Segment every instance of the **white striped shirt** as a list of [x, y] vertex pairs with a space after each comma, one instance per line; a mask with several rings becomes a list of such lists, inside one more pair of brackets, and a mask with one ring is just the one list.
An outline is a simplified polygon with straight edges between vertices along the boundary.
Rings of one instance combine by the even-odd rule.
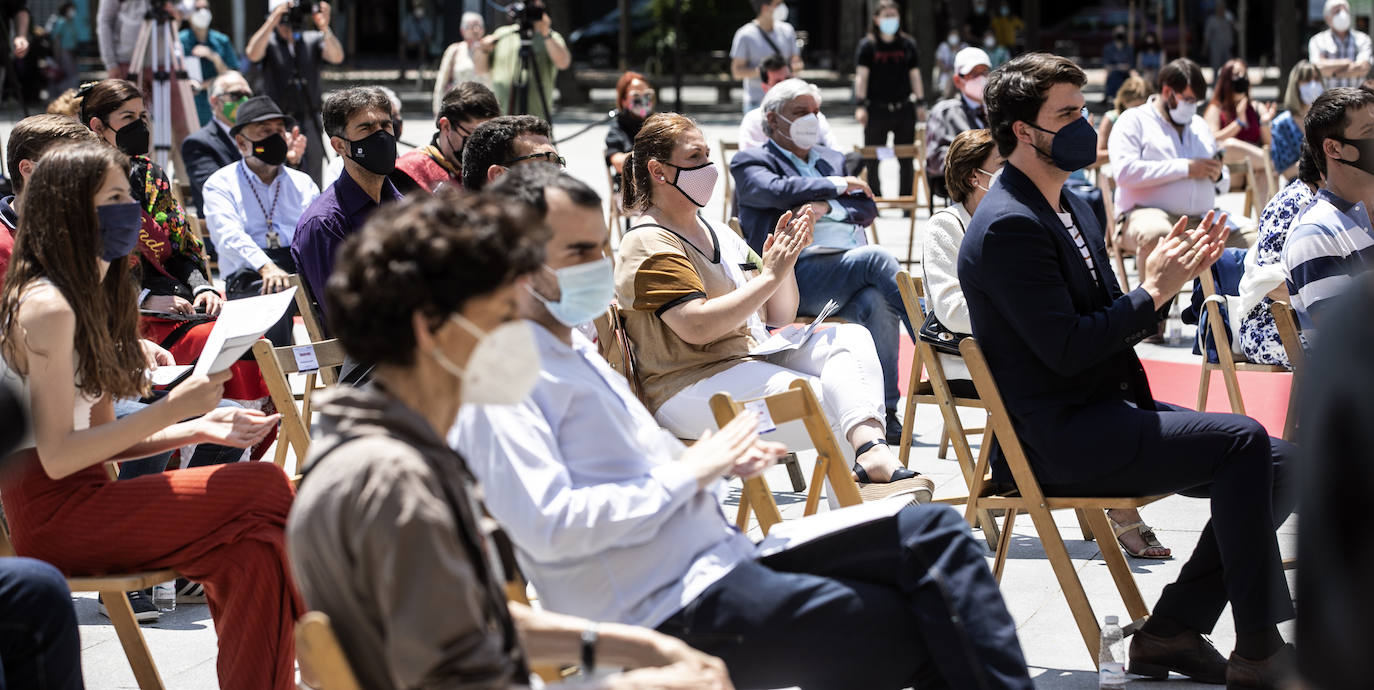
[[1305, 335], [1311, 337], [1315, 332], [1313, 320], [1329, 299], [1338, 296], [1348, 288], [1353, 277], [1367, 271], [1374, 262], [1374, 229], [1363, 202], [1352, 203], [1336, 196], [1326, 189], [1320, 189], [1315, 199], [1296, 217], [1282, 250], [1282, 259], [1292, 306], [1297, 313]]
[[1071, 236], [1088, 268], [1094, 280], [1095, 284], [1101, 284], [1092, 255], [1083, 237], [1080, 232], [1076, 227], [1071, 213], [1057, 213], [1061, 221]]

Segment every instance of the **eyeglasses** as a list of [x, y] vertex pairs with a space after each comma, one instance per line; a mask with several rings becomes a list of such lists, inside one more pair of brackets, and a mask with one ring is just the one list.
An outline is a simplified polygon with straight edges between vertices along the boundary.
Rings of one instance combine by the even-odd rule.
[[555, 152], [547, 152], [543, 152], [530, 154], [511, 159], [501, 164], [505, 167], [510, 167], [516, 164], [529, 160], [538, 159], [542, 159], [546, 162], [555, 164], [562, 168], [566, 168], [566, 160]]
[[228, 98], [234, 101], [249, 98], [253, 95], [251, 92], [243, 90], [237, 90], [233, 91], [228, 91], [221, 94], [222, 98]]

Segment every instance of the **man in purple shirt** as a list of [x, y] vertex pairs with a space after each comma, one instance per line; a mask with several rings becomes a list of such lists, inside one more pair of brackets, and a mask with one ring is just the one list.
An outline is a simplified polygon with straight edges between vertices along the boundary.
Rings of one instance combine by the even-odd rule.
[[338, 248], [346, 238], [358, 230], [381, 204], [400, 200], [402, 195], [387, 177], [395, 168], [397, 148], [392, 122], [390, 101], [382, 91], [374, 87], [360, 87], [333, 92], [325, 98], [322, 110], [324, 129], [329, 134], [331, 147], [344, 160], [344, 172], [335, 183], [326, 188], [306, 210], [298, 222], [291, 250], [300, 274], [324, 314], [324, 285], [332, 271]]

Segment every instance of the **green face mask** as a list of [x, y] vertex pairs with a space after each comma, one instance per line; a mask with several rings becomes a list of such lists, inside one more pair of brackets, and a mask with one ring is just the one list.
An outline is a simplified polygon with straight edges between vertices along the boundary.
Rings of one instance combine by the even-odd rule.
[[248, 100], [248, 97], [243, 97], [237, 100], [224, 102], [221, 107], [221, 111], [227, 121], [232, 124], [236, 122], [236, 115], [239, 107]]

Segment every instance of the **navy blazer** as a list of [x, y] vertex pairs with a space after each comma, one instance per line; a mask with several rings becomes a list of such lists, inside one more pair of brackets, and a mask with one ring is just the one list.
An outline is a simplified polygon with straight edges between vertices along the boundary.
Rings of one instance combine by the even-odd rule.
[[[1166, 310], [1156, 311], [1151, 297], [1141, 287], [1123, 295], [1110, 267], [1100, 226], [1088, 204], [1074, 194], [1061, 192], [1061, 209], [1066, 207], [1089, 248], [1100, 282], [1096, 282], [1069, 232], [1033, 182], [1010, 162], [974, 212], [959, 253], [958, 273], [971, 318], [973, 334], [978, 339], [1039, 480], [1046, 484], [1088, 481], [1106, 476], [1132, 460], [1142, 434], [1148, 433], [1149, 416], [1138, 411], [1155, 409], [1148, 382], [1132, 346], [1155, 331]], [[998, 480], [1009, 477], [999, 449], [993, 454]]]
[[[729, 173], [734, 177], [739, 205], [739, 221], [749, 247], [761, 253], [765, 239], [775, 229], [778, 219], [787, 211], [813, 201], [837, 201], [847, 212], [846, 222], [862, 227], [869, 226], [877, 216], [877, 208], [873, 200], [859, 192], [841, 195], [831, 181], [823, 178], [803, 177], [778, 146], [770, 140], [760, 147], [737, 153], [731, 160]], [[836, 150], [818, 146], [813, 149], [820, 154], [815, 168], [824, 176], [844, 176], [844, 156]]]
[[211, 175], [222, 167], [241, 160], [242, 156], [234, 141], [213, 118], [210, 123], [186, 138], [182, 144], [182, 158], [186, 166], [191, 188], [192, 203], [198, 211], [202, 208], [202, 190], [205, 183]]

